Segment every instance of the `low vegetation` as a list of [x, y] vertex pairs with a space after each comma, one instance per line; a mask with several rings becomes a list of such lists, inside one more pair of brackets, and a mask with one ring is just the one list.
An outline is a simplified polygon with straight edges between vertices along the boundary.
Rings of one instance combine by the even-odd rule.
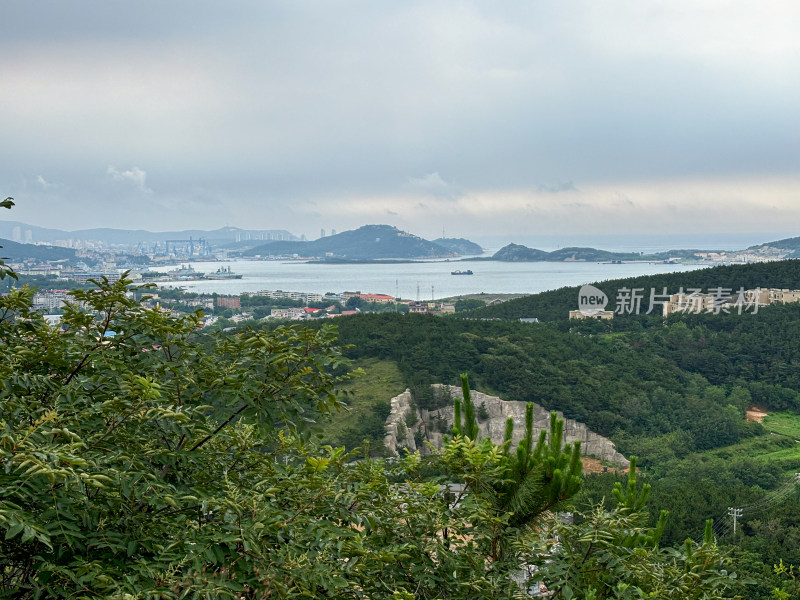
[[800, 440], [800, 414], [793, 412], [783, 411], [785, 412], [773, 412], [769, 414], [764, 418], [762, 423], [765, 429], [771, 432], [791, 437], [795, 440]]

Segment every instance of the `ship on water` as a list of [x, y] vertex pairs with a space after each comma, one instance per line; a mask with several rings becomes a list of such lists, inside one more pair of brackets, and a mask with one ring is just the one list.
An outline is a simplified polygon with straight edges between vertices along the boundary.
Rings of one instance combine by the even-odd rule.
[[203, 279], [212, 280], [220, 280], [241, 279], [243, 274], [237, 274], [233, 272], [229, 266], [224, 266], [219, 268], [216, 272], [206, 275]]
[[183, 280], [193, 280], [202, 278], [205, 273], [201, 272], [195, 271], [191, 265], [182, 265], [178, 268], [168, 272], [165, 274], [171, 278]]
[[451, 275], [474, 275], [473, 271], [468, 269], [469, 270], [459, 270], [453, 271], [452, 270]]

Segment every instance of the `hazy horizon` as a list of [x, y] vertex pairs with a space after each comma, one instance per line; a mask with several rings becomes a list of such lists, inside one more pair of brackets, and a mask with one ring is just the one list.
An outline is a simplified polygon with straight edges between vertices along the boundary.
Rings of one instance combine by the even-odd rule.
[[684, 0], [644, 3], [635, 0], [489, 3], [476, 0], [390, 3], [361, 0], [345, 4], [245, 0], [223, 5], [205, 0], [137, 3], [44, 0], [36, 3], [6, 3], [0, 51], [1, 91], [0, 197], [14, 196], [18, 206], [2, 217], [51, 228], [212, 229], [227, 225], [258, 229], [283, 229], [314, 239], [321, 229], [343, 231], [367, 223], [388, 223], [426, 238], [492, 236], [695, 235], [782, 231], [800, 220], [800, 121], [795, 117], [800, 98], [800, 36], [796, 35], [800, 4], [786, 0]]
[[[741, 250], [752, 246], [798, 236], [796, 232], [788, 231], [773, 231], [771, 232], [696, 233], [646, 234], [625, 233], [619, 234], [550, 234], [532, 235], [528, 234], [484, 235], [474, 235], [467, 238], [483, 247], [485, 254], [491, 254], [508, 244], [513, 243], [547, 251], [551, 251], [566, 247], [589, 247], [616, 252], [639, 252], [652, 253], [670, 250], [688, 249], [709, 250]], [[446, 230], [426, 239], [433, 240], [444, 235], [448, 237], [463, 237], [450, 235]], [[149, 229], [145, 231], [156, 234], [181, 231]], [[60, 230], [68, 234], [76, 234], [82, 230], [64, 230], [60, 228], [46, 228]], [[299, 238], [301, 234], [281, 227], [275, 227], [276, 230], [285, 230]], [[316, 237], [307, 236], [307, 241], [312, 241], [319, 238], [319, 231]], [[17, 222], [10, 219], [0, 219], [0, 222]], [[10, 235], [5, 236], [0, 232], [0, 238], [11, 239]], [[25, 223], [25, 225], [39, 227], [34, 223]], [[111, 228], [126, 231], [132, 230], [123, 228]], [[42, 241], [34, 236], [33, 242]], [[331, 231], [326, 231], [326, 235], [331, 235]], [[408, 232], [417, 235], [414, 231]]]

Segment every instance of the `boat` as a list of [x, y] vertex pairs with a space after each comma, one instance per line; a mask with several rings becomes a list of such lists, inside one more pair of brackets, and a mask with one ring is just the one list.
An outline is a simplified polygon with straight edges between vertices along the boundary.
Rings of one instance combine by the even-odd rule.
[[459, 270], [453, 271], [452, 270], [451, 275], [474, 275], [473, 271], [468, 269], [469, 270]]
[[211, 280], [218, 280], [241, 279], [243, 275], [234, 273], [229, 266], [224, 268], [224, 266], [219, 268], [216, 272], [206, 275], [204, 279]]
[[191, 265], [182, 265], [177, 269], [175, 269], [166, 273], [166, 275], [172, 278], [179, 279], [199, 279], [205, 274], [202, 272], [195, 271]]

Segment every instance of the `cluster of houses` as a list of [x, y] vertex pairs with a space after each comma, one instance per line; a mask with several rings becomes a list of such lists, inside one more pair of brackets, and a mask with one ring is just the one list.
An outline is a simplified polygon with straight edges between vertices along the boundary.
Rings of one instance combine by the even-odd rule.
[[[455, 312], [455, 304], [446, 302], [437, 302], [403, 301], [389, 295], [346, 291], [341, 294], [327, 294], [321, 297], [323, 301], [334, 301], [346, 305], [351, 298], [358, 298], [367, 303], [380, 304], [394, 304], [406, 306], [409, 312], [418, 313], [442, 314]], [[333, 318], [361, 313], [360, 309], [338, 311], [336, 305], [324, 309], [316, 308], [273, 308], [269, 318], [296, 320], [301, 320], [311, 318]]]
[[[339, 294], [330, 293], [322, 294], [276, 290], [262, 290], [252, 295], [279, 300], [283, 299], [301, 302], [307, 306], [299, 307], [274, 307], [264, 319], [300, 320], [323, 318], [332, 318], [358, 314], [364, 310], [364, 304], [395, 304], [399, 310], [415, 313], [446, 314], [455, 312], [455, 304], [451, 302], [419, 301], [402, 301], [388, 294], [364, 293], [357, 291], [346, 291]], [[168, 311], [177, 316], [181, 312], [174, 305], [179, 304], [185, 307], [202, 309], [207, 315], [204, 319], [204, 326], [209, 326], [218, 320], [219, 316], [213, 314], [218, 309], [230, 309], [236, 312], [228, 318], [235, 323], [256, 319], [253, 313], [242, 309], [241, 296], [203, 295], [178, 299], [160, 296], [157, 290], [148, 290], [139, 294], [146, 294], [149, 298], [146, 303], [146, 307]], [[47, 314], [58, 313], [67, 301], [72, 301], [68, 289], [44, 289], [36, 292], [33, 299], [33, 308]], [[308, 304], [322, 304], [332, 302], [328, 307], [309, 307]], [[358, 298], [361, 302], [347, 302], [353, 298]]]

